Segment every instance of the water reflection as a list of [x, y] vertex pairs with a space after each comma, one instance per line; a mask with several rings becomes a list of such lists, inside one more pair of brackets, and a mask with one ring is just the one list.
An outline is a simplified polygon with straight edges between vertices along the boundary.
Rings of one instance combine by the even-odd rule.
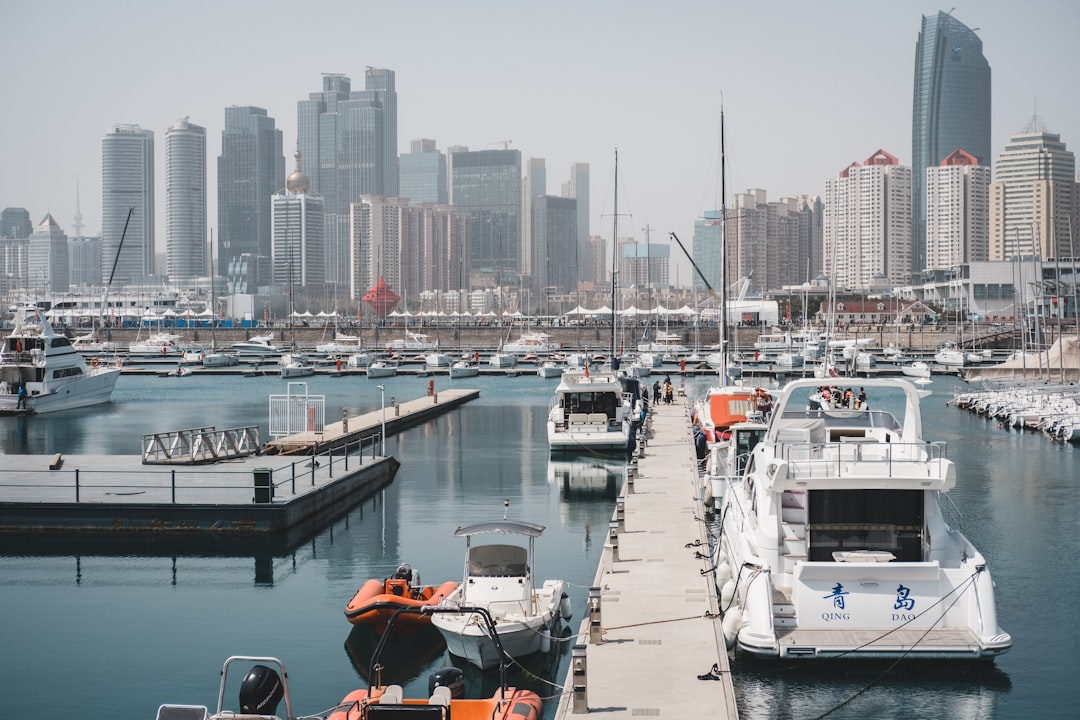
[[560, 489], [560, 498], [565, 501], [594, 498], [612, 500], [616, 498], [625, 474], [625, 463], [622, 459], [593, 455], [559, 455], [549, 459], [548, 480]]

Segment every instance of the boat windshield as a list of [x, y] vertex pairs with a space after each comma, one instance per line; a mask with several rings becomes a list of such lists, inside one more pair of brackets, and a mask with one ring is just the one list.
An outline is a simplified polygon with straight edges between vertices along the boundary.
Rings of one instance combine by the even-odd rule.
[[509, 576], [524, 576], [527, 571], [527, 550], [523, 547], [512, 545], [485, 545], [472, 547], [469, 553], [468, 572], [469, 576], [486, 576], [490, 577]]
[[822, 419], [827, 427], [839, 426], [857, 428], [881, 428], [898, 431], [902, 429], [895, 416], [888, 412], [882, 411], [840, 410], [811, 410], [789, 409], [783, 413], [782, 422], [810, 419]]

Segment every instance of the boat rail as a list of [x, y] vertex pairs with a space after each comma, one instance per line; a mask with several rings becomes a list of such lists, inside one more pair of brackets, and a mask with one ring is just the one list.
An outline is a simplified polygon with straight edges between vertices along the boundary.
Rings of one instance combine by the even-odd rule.
[[787, 478], [793, 480], [831, 479], [845, 477], [924, 477], [945, 479], [946, 473], [947, 443], [941, 441], [912, 443], [859, 442], [856, 438], [834, 443], [779, 443], [777, 449], [777, 457], [783, 460]]
[[219, 430], [212, 426], [142, 435], [142, 464], [162, 464], [183, 463], [194, 464], [212, 462], [258, 454], [260, 450], [259, 431], [258, 425]]

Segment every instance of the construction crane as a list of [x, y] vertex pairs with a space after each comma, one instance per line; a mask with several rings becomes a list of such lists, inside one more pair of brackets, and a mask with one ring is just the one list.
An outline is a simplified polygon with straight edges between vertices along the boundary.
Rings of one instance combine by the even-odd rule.
[[510, 145], [514, 141], [511, 139], [506, 139], [490, 143], [490, 145], [497, 145], [501, 144], [504, 150], [508, 150]]

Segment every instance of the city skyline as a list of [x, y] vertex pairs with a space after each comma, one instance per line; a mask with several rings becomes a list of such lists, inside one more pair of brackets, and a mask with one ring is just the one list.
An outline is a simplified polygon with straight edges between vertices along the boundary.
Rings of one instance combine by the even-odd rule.
[[[138, 125], [163, 140], [166, 129], [182, 116], [207, 129], [207, 162], [220, 155], [225, 107], [250, 105], [266, 109], [282, 131], [287, 156], [297, 140], [297, 104], [322, 83], [322, 75], [340, 73], [360, 82], [367, 67], [387, 68], [397, 75], [397, 153], [408, 152], [411, 139], [432, 138], [443, 152], [455, 144], [479, 150], [508, 147], [521, 151], [522, 161], [544, 158], [551, 189], [568, 180], [574, 162], [591, 166], [590, 232], [612, 239], [613, 151], [619, 149], [619, 235], [643, 240], [645, 224], [659, 243], [670, 231], [689, 239], [696, 220], [720, 206], [719, 113], [724, 95], [728, 197], [758, 187], [776, 199], [792, 195], [824, 195], [825, 183], [847, 165], [882, 149], [912, 167], [911, 126], [915, 51], [922, 19], [950, 8], [928, 3], [779, 3], [747, 7], [701, 2], [676, 3], [661, 13], [656, 5], [548, 3], [541, 8], [473, 1], [451, 8], [435, 2], [404, 2], [381, 8], [322, 1], [307, 6], [314, 21], [334, 19], [334, 26], [358, 28], [359, 36], [297, 49], [299, 34], [283, 19], [291, 5], [210, 4], [196, 0], [175, 16], [147, 11], [115, 23], [114, 1], [92, 6], [60, 1], [4, 8], [0, 16], [15, 33], [2, 50], [11, 67], [30, 69], [4, 78], [11, 109], [0, 121], [14, 168], [0, 183], [0, 207], [27, 207], [35, 226], [48, 212], [72, 236], [79, 186], [85, 235], [97, 235], [102, 228], [100, 139], [113, 124]], [[1003, 2], [978, 3], [952, 12], [981, 39], [992, 73], [991, 164], [1034, 114], [1072, 150], [1080, 146], [1080, 99], [1073, 90], [1080, 53], [1069, 33], [1080, 24], [1080, 9], [1066, 1], [1041, 0], [1016, 8]], [[155, 253], [164, 255], [164, 142], [158, 142]], [[685, 287], [694, 279], [681, 251], [673, 247], [671, 281]], [[208, 223], [217, 224], [217, 176], [208, 170]], [[47, 31], [51, 53], [37, 53], [32, 29]]]

